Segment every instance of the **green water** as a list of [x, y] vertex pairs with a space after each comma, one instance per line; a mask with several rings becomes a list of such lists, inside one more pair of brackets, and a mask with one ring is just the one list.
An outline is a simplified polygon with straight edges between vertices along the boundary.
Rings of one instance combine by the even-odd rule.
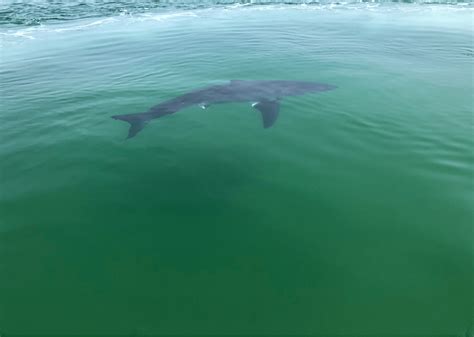
[[[203, 6], [181, 8], [162, 6], [92, 11], [90, 1], [87, 10], [61, 7], [61, 11], [15, 3], [3, 5], [0, 35], [0, 330], [5, 336], [21, 334], [142, 335], [148, 334], [253, 335], [468, 336], [473, 315], [473, 88], [473, 5], [365, 4], [331, 5]], [[339, 86], [333, 91], [284, 99], [276, 126], [263, 130], [259, 115], [247, 104], [230, 104], [190, 108], [152, 122], [135, 138], [125, 141], [127, 124], [110, 119], [110, 115], [140, 112], [164, 100], [204, 86], [223, 83], [231, 79], [274, 79], [315, 81]]]

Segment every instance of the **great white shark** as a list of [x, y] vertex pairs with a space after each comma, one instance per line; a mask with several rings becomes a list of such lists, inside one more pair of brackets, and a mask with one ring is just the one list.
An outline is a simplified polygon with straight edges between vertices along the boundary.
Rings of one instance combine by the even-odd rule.
[[127, 138], [131, 138], [144, 128], [147, 123], [152, 120], [167, 115], [174, 113], [188, 107], [197, 105], [206, 108], [211, 105], [233, 102], [248, 102], [262, 114], [263, 128], [270, 128], [275, 122], [279, 113], [281, 99], [286, 96], [297, 96], [306, 94], [326, 91], [336, 89], [336, 86], [327, 84], [303, 81], [273, 80], [232, 80], [228, 83], [195, 90], [163, 102], [150, 108], [148, 111], [141, 113], [117, 115], [111, 117], [112, 118], [130, 123], [130, 126]]

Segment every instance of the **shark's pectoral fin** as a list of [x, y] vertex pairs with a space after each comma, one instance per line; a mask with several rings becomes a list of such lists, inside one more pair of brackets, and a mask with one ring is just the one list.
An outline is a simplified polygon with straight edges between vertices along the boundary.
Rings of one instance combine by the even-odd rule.
[[277, 101], [263, 101], [255, 103], [252, 106], [261, 112], [262, 117], [263, 125], [264, 128], [268, 128], [272, 126], [274, 124], [278, 117], [280, 105], [281, 104]]

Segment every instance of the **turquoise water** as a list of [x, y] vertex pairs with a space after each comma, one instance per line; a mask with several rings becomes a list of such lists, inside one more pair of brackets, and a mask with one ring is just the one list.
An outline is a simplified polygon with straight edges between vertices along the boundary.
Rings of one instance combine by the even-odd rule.
[[[447, 5], [399, 4], [242, 5], [168, 5], [161, 3], [86, 2], [83, 6], [17, 2], [2, 4], [0, 26], [0, 332], [6, 336], [18, 334], [143, 335], [150, 334], [253, 335], [257, 334], [383, 336], [468, 336], [473, 314], [473, 54], [473, 7], [469, 4]], [[333, 91], [284, 99], [276, 126], [263, 130], [259, 115], [247, 104], [235, 103], [187, 109], [150, 123], [136, 138], [125, 141], [127, 124], [110, 119], [111, 115], [140, 112], [160, 102], [201, 87], [224, 83], [231, 79], [274, 79], [315, 81], [339, 86]]]

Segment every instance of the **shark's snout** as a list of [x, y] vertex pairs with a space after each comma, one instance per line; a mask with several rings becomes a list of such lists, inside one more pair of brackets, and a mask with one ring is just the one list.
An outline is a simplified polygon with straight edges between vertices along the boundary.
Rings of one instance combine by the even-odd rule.
[[337, 88], [337, 86], [328, 84], [320, 84], [318, 85], [317, 85], [315, 89], [318, 91], [326, 91], [333, 90]]
[[336, 89], [337, 87], [338, 86], [329, 84], [321, 83], [307, 83], [309, 84], [305, 85], [306, 90], [313, 92], [317, 92], [328, 91]]

